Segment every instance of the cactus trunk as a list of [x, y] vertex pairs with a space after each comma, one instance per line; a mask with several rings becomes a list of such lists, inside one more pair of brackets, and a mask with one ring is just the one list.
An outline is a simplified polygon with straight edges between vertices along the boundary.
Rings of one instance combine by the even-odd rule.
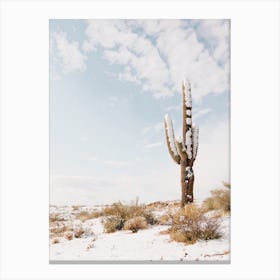
[[196, 158], [198, 146], [198, 128], [192, 125], [192, 109], [191, 88], [189, 83], [187, 90], [184, 81], [182, 87], [182, 112], [183, 119], [182, 126], [182, 139], [175, 139], [173, 127], [172, 122], [168, 115], [166, 115], [164, 125], [165, 123], [165, 130], [168, 150], [173, 160], [178, 164], [180, 164], [181, 170], [181, 207], [188, 203], [192, 203], [194, 199], [193, 193], [194, 179], [193, 164]]
[[183, 161], [180, 163], [181, 169], [181, 206], [182, 208], [185, 204], [192, 203], [193, 201], [193, 193], [194, 177], [192, 168], [188, 166], [187, 165], [185, 161]]

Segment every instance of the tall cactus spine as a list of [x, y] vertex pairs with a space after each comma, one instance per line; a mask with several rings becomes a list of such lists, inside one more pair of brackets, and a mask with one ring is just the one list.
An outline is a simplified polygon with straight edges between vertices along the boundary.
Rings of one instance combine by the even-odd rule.
[[192, 203], [194, 199], [193, 194], [194, 178], [193, 165], [197, 155], [198, 145], [198, 139], [199, 129], [192, 124], [192, 104], [191, 87], [190, 83], [186, 84], [183, 80], [182, 85], [182, 137], [175, 139], [174, 131], [172, 121], [168, 114], [165, 116], [164, 123], [166, 139], [168, 150], [171, 156], [175, 163], [179, 164], [181, 169], [181, 207], [185, 207], [185, 204]]

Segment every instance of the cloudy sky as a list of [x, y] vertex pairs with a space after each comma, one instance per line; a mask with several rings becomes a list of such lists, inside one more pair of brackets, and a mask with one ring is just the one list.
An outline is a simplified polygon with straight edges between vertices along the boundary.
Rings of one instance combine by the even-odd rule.
[[126, 202], [139, 197], [141, 202], [148, 202], [158, 200], [171, 200], [180, 198], [180, 168], [170, 158], [165, 142], [163, 126], [164, 114], [169, 113], [173, 120], [176, 137], [181, 136], [181, 94], [180, 89], [182, 79], [189, 79], [192, 84], [194, 122], [200, 127], [200, 140], [197, 158], [194, 166], [195, 176], [194, 198], [200, 200], [208, 196], [211, 189], [223, 186], [220, 181], [229, 181], [229, 112], [230, 108], [229, 67], [229, 42], [230, 32], [228, 20], [50, 20], [50, 203], [59, 205], [108, 203], [119, 200]]

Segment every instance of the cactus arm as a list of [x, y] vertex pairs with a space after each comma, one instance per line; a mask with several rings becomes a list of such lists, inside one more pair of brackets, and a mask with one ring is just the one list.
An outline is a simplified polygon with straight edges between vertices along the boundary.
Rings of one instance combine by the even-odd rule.
[[164, 124], [165, 130], [166, 139], [168, 150], [172, 159], [178, 164], [180, 164], [180, 160], [181, 160], [179, 153], [176, 146], [175, 140], [173, 127], [172, 122], [168, 115], [166, 115], [164, 120]]
[[181, 159], [186, 160], [187, 156], [186, 153], [186, 149], [184, 145], [183, 146], [183, 141], [181, 137], [175, 140], [177, 150], [181, 158]]
[[193, 147], [192, 126], [192, 106], [191, 87], [189, 83], [188, 82], [187, 88], [185, 83], [184, 81], [182, 85], [183, 105], [183, 137], [185, 137], [185, 139], [183, 139], [183, 143], [185, 144], [187, 153], [187, 157], [189, 161], [192, 161], [193, 155]]
[[185, 146], [186, 142], [186, 137], [187, 127], [186, 118], [187, 114], [186, 101], [185, 103], [186, 97], [186, 86], [184, 81], [182, 81], [182, 111], [183, 115], [182, 126], [182, 135], [183, 137], [182, 142]]
[[195, 160], [197, 155], [198, 146], [199, 142], [199, 128], [197, 126], [193, 125], [192, 128], [193, 144], [193, 160]]

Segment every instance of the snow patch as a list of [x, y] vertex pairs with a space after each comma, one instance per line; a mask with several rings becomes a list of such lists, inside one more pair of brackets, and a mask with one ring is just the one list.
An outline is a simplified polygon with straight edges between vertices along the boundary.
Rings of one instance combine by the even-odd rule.
[[186, 141], [187, 153], [188, 159], [191, 159], [192, 157], [192, 131], [190, 127], [186, 134]]
[[176, 148], [174, 132], [173, 128], [172, 121], [168, 114], [165, 115], [165, 120], [167, 128], [167, 137], [170, 144], [171, 149], [175, 156], [177, 156], [179, 155], [177, 150]]
[[199, 128], [195, 126], [193, 126], [192, 129], [192, 133], [193, 149], [193, 157], [196, 158], [198, 148], [199, 134]]
[[190, 107], [188, 108], [192, 107], [192, 103], [191, 92], [191, 86], [189, 82], [188, 84], [185, 95], [185, 101], [186, 107]]
[[[50, 243], [50, 261], [58, 260], [71, 261], [125, 261], [129, 260], [142, 261], [180, 261], [184, 262], [193, 261], [209, 261], [230, 260], [230, 242], [229, 229], [230, 217], [220, 218], [222, 236], [220, 239], [204, 241], [199, 241], [192, 245], [188, 245], [171, 240], [168, 234], [160, 233], [170, 228], [170, 226], [164, 225], [154, 225], [144, 230], [140, 230], [136, 233], [132, 233], [124, 230], [113, 233], [104, 233], [102, 218], [91, 219], [83, 222], [83, 227], [89, 226], [94, 231], [95, 235], [69, 240], [62, 238], [59, 239], [59, 243], [53, 244]], [[65, 216], [71, 216], [72, 209], [68, 208], [57, 207], [50, 210], [55, 213], [65, 212]], [[169, 209], [165, 207], [165, 212]], [[164, 214], [164, 210], [163, 212], [158, 214]]]

